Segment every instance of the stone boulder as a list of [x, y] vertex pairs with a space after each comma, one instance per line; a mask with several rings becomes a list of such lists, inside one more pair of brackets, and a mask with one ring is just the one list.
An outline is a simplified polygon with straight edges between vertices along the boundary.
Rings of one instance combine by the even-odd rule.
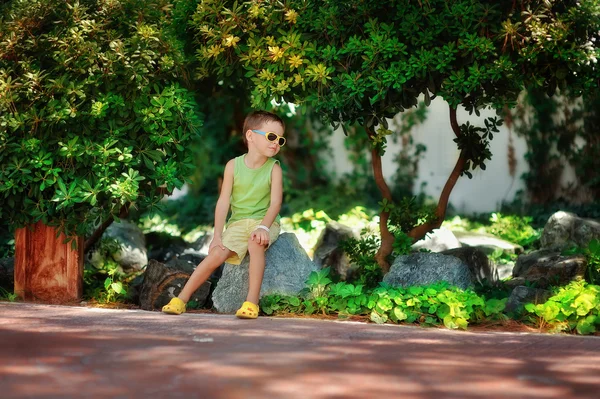
[[412, 245], [412, 250], [418, 251], [422, 249], [426, 249], [432, 252], [440, 252], [451, 249], [460, 248], [462, 245], [452, 231], [444, 227], [436, 229], [426, 235], [426, 237], [418, 241]]
[[565, 285], [574, 280], [584, 279], [587, 268], [587, 261], [585, 256], [581, 255], [575, 255], [563, 256], [560, 252], [549, 249], [543, 249], [519, 256], [513, 271], [513, 279], [508, 282], [510, 286], [522, 285], [526, 281], [535, 284], [537, 288], [545, 288], [551, 285]]
[[[120, 247], [118, 251], [110, 255], [122, 268], [125, 273], [136, 272], [142, 270], [148, 262], [147, 252], [146, 247], [144, 234], [138, 226], [133, 223], [126, 220], [122, 220], [119, 222], [112, 223], [106, 230], [101, 238], [112, 238], [116, 240]], [[101, 268], [105, 261], [106, 261], [96, 248], [88, 256], [88, 261], [97, 268]]]
[[340, 276], [341, 280], [346, 280], [352, 277], [353, 268], [348, 257], [339, 247], [340, 242], [346, 239], [356, 236], [351, 228], [334, 221], [327, 224], [320, 236], [314, 249], [313, 260], [316, 265], [320, 268], [330, 267], [332, 272]]
[[484, 284], [485, 281], [490, 284], [497, 284], [499, 280], [498, 271], [495, 264], [489, 260], [488, 256], [480, 249], [472, 247], [463, 247], [461, 248], [456, 248], [440, 252], [444, 255], [454, 256], [462, 261], [468, 266], [472, 276], [472, 282], [480, 284]]
[[458, 231], [453, 231], [454, 234], [463, 246], [476, 247], [480, 249], [489, 255], [497, 249], [501, 249], [504, 253], [511, 254], [518, 254], [523, 252], [523, 247], [520, 246], [507, 241], [490, 234], [485, 233]]
[[[144, 274], [144, 278], [141, 286], [139, 290], [139, 299], [140, 307], [144, 310], [152, 310], [159, 309], [170, 301], [170, 299], [178, 295], [195, 268], [195, 263], [180, 259], [176, 259], [167, 264], [163, 264], [155, 260], [150, 260]], [[198, 303], [198, 306], [203, 306], [208, 298], [211, 286], [210, 281], [207, 281], [195, 291], [190, 300]]]
[[[272, 294], [297, 295], [304, 287], [310, 273], [319, 269], [310, 259], [294, 234], [290, 233], [282, 233], [274, 244], [266, 251], [266, 265], [260, 293], [260, 297]], [[238, 265], [225, 264], [222, 275], [217, 284], [212, 296], [213, 306], [218, 312], [227, 313], [234, 313], [246, 299], [248, 288], [248, 273], [249, 259], [247, 255], [242, 264]]]
[[441, 281], [447, 281], [450, 285], [465, 289], [473, 286], [472, 280], [472, 276], [469, 266], [455, 256], [444, 255], [435, 253], [416, 253], [410, 255], [400, 256], [396, 258], [391, 267], [389, 272], [384, 277], [383, 282], [393, 286], [400, 286], [405, 287], [423, 285], [427, 285]]
[[517, 286], [512, 291], [506, 304], [505, 311], [508, 312], [521, 312], [525, 304], [530, 303], [538, 304], [546, 302], [551, 295], [550, 291], [543, 289], [521, 286]]
[[547, 248], [556, 250], [560, 250], [575, 246], [586, 247], [592, 239], [600, 239], [600, 221], [591, 219], [581, 218], [572, 213], [560, 211], [553, 214], [548, 220], [544, 228], [541, 238], [541, 243], [542, 249]]

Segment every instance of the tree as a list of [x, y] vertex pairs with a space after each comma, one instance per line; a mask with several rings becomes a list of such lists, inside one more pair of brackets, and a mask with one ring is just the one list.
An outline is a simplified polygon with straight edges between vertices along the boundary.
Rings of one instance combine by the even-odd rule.
[[[457, 123], [456, 108], [462, 106], [478, 115], [481, 109], [489, 107], [499, 110], [506, 106], [513, 106], [524, 87], [533, 85], [553, 94], [558, 88], [570, 87], [575, 93], [597, 87], [599, 74], [595, 59], [599, 56], [600, 6], [596, 0], [566, 1], [528, 0], [501, 2], [476, 0], [374, 1], [363, 0], [329, 1], [290, 0], [284, 2], [272, 0], [240, 2], [225, 0], [201, 0], [191, 22], [197, 31], [198, 76], [217, 76], [229, 85], [247, 88], [251, 93], [255, 107], [262, 107], [274, 100], [291, 102], [315, 109], [325, 121], [344, 128], [355, 123], [364, 127], [370, 139], [374, 177], [384, 198], [380, 222], [382, 243], [376, 259], [385, 271], [389, 268], [386, 259], [391, 252], [394, 239], [388, 228], [388, 219], [403, 209], [410, 212], [412, 208], [394, 202], [381, 170], [381, 159], [389, 133], [387, 119], [417, 104], [421, 95], [428, 106], [432, 98], [439, 96], [448, 103], [450, 123], [460, 154], [454, 169], [441, 193], [435, 214], [427, 220], [411, 219], [406, 232], [416, 241], [443, 222], [450, 193], [458, 178], [476, 168], [485, 169], [485, 161], [490, 159], [489, 143], [501, 122], [498, 118], [486, 118], [484, 127]], [[395, 218], [406, 221], [406, 213]]]
[[183, 46], [170, 21], [172, 2], [168, 0], [75, 1], [53, 0], [12, 0], [0, 6], [0, 216], [14, 228], [42, 221], [68, 235], [85, 235], [98, 228], [87, 242], [87, 248], [113, 220], [126, 213], [130, 206], [145, 208], [154, 206], [164, 194], [182, 185], [192, 169], [189, 144], [198, 133], [203, 118], [197, 113], [193, 94], [180, 85], [181, 77], [186, 76]]

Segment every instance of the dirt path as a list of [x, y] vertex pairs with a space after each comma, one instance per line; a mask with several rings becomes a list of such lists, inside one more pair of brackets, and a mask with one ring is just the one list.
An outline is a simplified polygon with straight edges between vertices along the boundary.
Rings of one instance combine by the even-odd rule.
[[413, 327], [304, 319], [262, 317], [257, 320], [239, 320], [230, 315], [192, 314], [169, 316], [156, 312], [51, 306], [0, 302], [0, 398], [61, 398], [74, 397], [131, 398], [386, 398], [562, 398], [600, 398], [600, 337], [583, 337], [521, 333], [477, 333]]

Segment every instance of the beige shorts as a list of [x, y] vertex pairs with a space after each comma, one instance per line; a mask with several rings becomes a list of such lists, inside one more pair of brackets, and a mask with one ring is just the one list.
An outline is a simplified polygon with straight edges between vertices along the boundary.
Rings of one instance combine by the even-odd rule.
[[[225, 247], [234, 252], [232, 256], [226, 260], [227, 263], [235, 265], [239, 265], [243, 260], [247, 253], [248, 247], [248, 241], [252, 232], [261, 224], [261, 220], [248, 219], [244, 219], [235, 222], [229, 225], [224, 232], [222, 236], [222, 242]], [[280, 228], [278, 223], [273, 223], [270, 229], [269, 235], [270, 239], [269, 246], [275, 242], [280, 233]]]

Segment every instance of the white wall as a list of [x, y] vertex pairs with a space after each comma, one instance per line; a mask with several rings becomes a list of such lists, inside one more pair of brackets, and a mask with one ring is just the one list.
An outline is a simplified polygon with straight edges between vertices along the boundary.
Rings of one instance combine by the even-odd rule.
[[[486, 162], [486, 170], [475, 169], [472, 180], [465, 176], [459, 179], [450, 196], [450, 202], [459, 212], [467, 214], [497, 210], [501, 201], [511, 201], [518, 190], [524, 188], [524, 184], [520, 177], [528, 168], [523, 156], [526, 151], [525, 141], [513, 132], [512, 137], [517, 163], [514, 178], [510, 176], [508, 162], [508, 149], [509, 131], [504, 124], [489, 145], [493, 158]], [[455, 136], [450, 126], [448, 104], [439, 98], [434, 100], [428, 108], [427, 117], [423, 124], [416, 126], [412, 132], [414, 143], [424, 143], [427, 149], [419, 163], [419, 172], [414, 187], [419, 190], [422, 182], [427, 182], [423, 191], [437, 201], [443, 187], [455, 164], [459, 154], [456, 145], [452, 140]], [[329, 164], [330, 172], [334, 171], [338, 177], [352, 170], [343, 142], [345, 137], [340, 128], [331, 137], [330, 147], [335, 150]], [[393, 162], [394, 156], [402, 147], [402, 143], [395, 144], [390, 140], [382, 162], [384, 176], [389, 183], [397, 168], [397, 164]], [[495, 111], [487, 110], [481, 112], [481, 116], [471, 115], [460, 108], [457, 114], [459, 124], [469, 121], [476, 126], [484, 126], [484, 119], [495, 115]], [[396, 125], [394, 121], [389, 121], [392, 131]]]

